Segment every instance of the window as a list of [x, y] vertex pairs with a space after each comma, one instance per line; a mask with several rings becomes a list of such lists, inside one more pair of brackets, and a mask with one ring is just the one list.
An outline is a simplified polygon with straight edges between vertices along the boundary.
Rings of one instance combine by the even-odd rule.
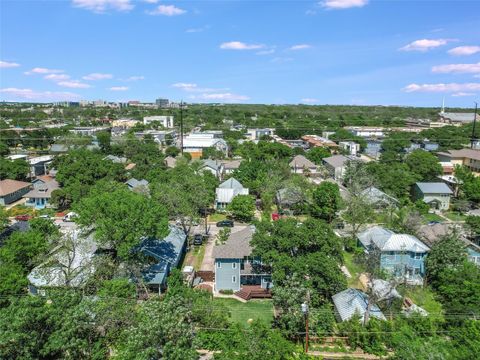
[[221, 268], [221, 262], [217, 262], [217, 268]]
[[232, 276], [232, 283], [236, 283], [236, 276]]
[[414, 253], [414, 258], [418, 260], [422, 258], [422, 254], [420, 253]]
[[235, 269], [236, 269], [237, 265], [236, 262], [233, 262], [232, 264], [232, 268]]

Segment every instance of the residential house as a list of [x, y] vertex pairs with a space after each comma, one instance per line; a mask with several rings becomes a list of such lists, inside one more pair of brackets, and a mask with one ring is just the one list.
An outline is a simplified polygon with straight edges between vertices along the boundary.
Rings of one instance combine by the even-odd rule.
[[352, 126], [348, 126], [350, 127], [345, 127], [345, 129], [352, 133], [354, 136], [358, 136], [368, 138], [376, 138], [383, 137], [385, 133], [386, 129], [382, 127], [372, 127]]
[[432, 209], [441, 210], [448, 210], [450, 206], [450, 199], [453, 193], [452, 191], [445, 183], [441, 182], [423, 183], [419, 182], [414, 185], [413, 190], [413, 196], [414, 200], [422, 200], [429, 205]]
[[147, 136], [151, 136], [155, 142], [163, 146], [167, 145], [171, 145], [175, 143], [177, 139], [177, 134], [175, 130], [144, 130], [146, 131], [139, 132], [135, 132], [135, 136], [140, 139], [144, 139], [146, 135]]
[[323, 159], [323, 163], [325, 167], [328, 171], [331, 177], [338, 181], [344, 180], [343, 179], [348, 162], [353, 161], [359, 161], [359, 159], [353, 156], [335, 155]]
[[230, 175], [236, 170], [240, 167], [241, 163], [244, 160], [240, 159], [236, 159], [234, 160], [221, 160], [221, 162], [223, 165], [223, 175]]
[[[332, 296], [332, 298], [335, 308], [335, 313], [337, 320], [341, 322], [349, 320], [356, 315], [360, 316], [360, 321], [363, 322], [367, 312], [368, 302], [368, 295], [357, 289], [349, 288]], [[379, 307], [374, 303], [369, 310], [369, 316], [382, 320], [386, 320], [386, 319]]]
[[215, 205], [216, 209], [224, 209], [232, 202], [233, 198], [239, 195], [249, 195], [249, 189], [243, 187], [243, 186], [240, 182], [233, 178], [230, 178], [219, 185], [216, 189], [216, 194]]
[[400, 203], [397, 199], [387, 194], [375, 187], [372, 186], [365, 189], [361, 193], [367, 203], [375, 208], [379, 209], [383, 209], [386, 207], [391, 207], [396, 206]]
[[305, 201], [305, 193], [300, 188], [296, 187], [289, 187], [287, 188], [282, 188], [276, 192], [276, 202], [279, 209], [283, 210], [287, 209], [288, 210], [297, 210]]
[[27, 182], [20, 181], [8, 179], [0, 180], [0, 205], [4, 206], [12, 203], [19, 200], [24, 195], [30, 190], [31, 184]]
[[468, 247], [466, 248], [467, 252], [468, 260], [479, 266], [480, 266], [480, 246], [476, 244], [472, 243], [466, 246]]
[[152, 260], [152, 264], [142, 271], [143, 279], [150, 290], [155, 292], [160, 293], [166, 289], [166, 280], [172, 269], [177, 268], [185, 255], [187, 243], [187, 237], [183, 230], [173, 225], [169, 225], [169, 233], [164, 239], [148, 238], [143, 239], [137, 250], [144, 255]]
[[379, 226], [374, 226], [358, 234], [357, 237], [360, 243], [367, 253], [377, 253], [380, 258], [380, 268], [385, 270], [398, 278], [404, 278], [406, 282], [415, 285], [422, 284], [425, 268], [424, 261], [427, 254], [430, 250], [430, 248], [413, 235], [403, 234], [397, 234], [392, 231]]
[[132, 178], [127, 181], [126, 184], [128, 186], [129, 190], [137, 192], [149, 192], [149, 183], [146, 179], [139, 180]]
[[253, 129], [247, 129], [246, 138], [251, 141], [257, 141], [261, 139], [262, 137], [267, 136], [273, 136], [275, 133], [275, 129], [271, 128], [262, 128], [260, 129], [257, 128]]
[[220, 179], [222, 177], [223, 171], [223, 165], [221, 161], [209, 159], [204, 159], [206, 160], [201, 160], [201, 166], [200, 170], [207, 171], [211, 173], [216, 177]]
[[437, 156], [441, 165], [444, 170], [444, 174], [452, 174], [454, 169], [455, 165], [465, 166], [473, 172], [479, 174], [480, 174], [480, 150], [472, 149], [461, 149], [459, 150], [450, 150], [443, 152], [437, 152]]
[[201, 158], [204, 149], [209, 148], [213, 148], [224, 153], [226, 156], [228, 153], [228, 146], [225, 140], [220, 137], [222, 135], [212, 132], [206, 133], [193, 133], [189, 135], [183, 139], [183, 147], [184, 151], [190, 153], [193, 159], [197, 159]]
[[308, 148], [319, 147], [326, 147], [331, 149], [335, 149], [339, 146], [334, 142], [325, 137], [323, 137], [316, 135], [305, 135], [301, 138]]
[[311, 161], [304, 156], [302, 155], [296, 155], [291, 161], [289, 164], [292, 173], [301, 174], [315, 174], [317, 171], [317, 166]]
[[[248, 226], [243, 229], [236, 232], [231, 233], [227, 241], [222, 245], [215, 246], [213, 250], [213, 255], [215, 266], [215, 275], [214, 292], [217, 293], [221, 291], [228, 290], [236, 292], [240, 292], [242, 288], [246, 287], [249, 293], [236, 293], [241, 296], [246, 295], [247, 298], [258, 296], [261, 297], [269, 297], [269, 290], [272, 286], [271, 274], [265, 273], [259, 258], [252, 257], [252, 249], [250, 242], [255, 231], [254, 226]], [[256, 287], [258, 291], [251, 291]]]
[[53, 159], [53, 155], [46, 155], [42, 156], [30, 158], [28, 161], [30, 166], [30, 175], [33, 179], [33, 177], [42, 175], [47, 174], [47, 166], [51, 163]]
[[23, 196], [23, 197], [27, 199], [25, 205], [34, 207], [37, 209], [41, 209], [51, 206], [50, 202], [53, 191], [59, 189], [60, 187], [59, 183], [52, 177], [48, 175], [44, 175], [36, 178], [32, 183], [33, 189]]
[[86, 234], [76, 229], [65, 233], [59, 245], [54, 248], [48, 255], [46, 261], [34, 268], [27, 277], [29, 281], [29, 290], [31, 294], [44, 294], [47, 289], [67, 286], [72, 287], [81, 288], [95, 271], [95, 266], [94, 257], [99, 254], [96, 242], [93, 237], [93, 233]]
[[123, 157], [119, 157], [114, 155], [109, 155], [105, 157], [104, 160], [109, 160], [113, 162], [114, 163], [126, 164], [127, 162], [127, 158]]
[[358, 154], [356, 153], [360, 153], [360, 144], [357, 143], [352, 141], [342, 141], [340, 142], [339, 143], [339, 147], [347, 152], [348, 152], [348, 154], [355, 156]]

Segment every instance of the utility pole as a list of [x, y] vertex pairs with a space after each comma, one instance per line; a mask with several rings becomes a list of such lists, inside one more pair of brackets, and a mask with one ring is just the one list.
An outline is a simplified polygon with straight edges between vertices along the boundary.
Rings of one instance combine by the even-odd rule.
[[181, 100], [180, 107], [180, 141], [181, 153], [183, 156], [183, 100]]
[[471, 140], [471, 149], [473, 149], [474, 145], [474, 143], [476, 140], [475, 134], [476, 124], [477, 110], [478, 106], [477, 102], [474, 102], [475, 104], [474, 120], [473, 125]]
[[305, 348], [305, 353], [309, 354], [308, 353], [309, 335], [308, 319], [309, 307], [307, 303], [305, 302], [301, 304], [301, 308], [303, 315], [304, 313], [305, 321], [305, 328], [306, 326], [305, 339], [306, 343]]

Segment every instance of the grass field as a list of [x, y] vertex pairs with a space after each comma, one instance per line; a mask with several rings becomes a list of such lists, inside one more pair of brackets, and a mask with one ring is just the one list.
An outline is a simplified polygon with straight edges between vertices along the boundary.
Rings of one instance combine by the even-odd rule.
[[351, 287], [360, 288], [362, 287], [358, 278], [360, 273], [364, 272], [363, 271], [360, 265], [356, 264], [353, 259], [354, 255], [353, 253], [345, 252], [343, 254], [345, 265], [352, 276], [352, 277], [347, 279], [348, 285]]
[[201, 246], [195, 246], [193, 250], [193, 254], [195, 258], [193, 266], [196, 271], [200, 270], [200, 268], [202, 264], [205, 253], [206, 246], [204, 242]]
[[422, 287], [418, 286], [414, 287], [408, 287], [403, 290], [401, 285], [398, 289], [400, 293], [412, 299], [415, 304], [423, 308], [431, 314], [438, 314], [442, 313], [442, 305], [435, 299], [432, 291], [427, 287]]
[[444, 215], [445, 216], [449, 219], [453, 221], [465, 221], [466, 217], [467, 216], [458, 212], [445, 212]]
[[226, 219], [226, 215], [224, 214], [219, 213], [215, 213], [211, 215], [209, 215], [208, 221], [211, 222], [218, 222]]
[[424, 221], [424, 223], [433, 222], [431, 221], [443, 222], [445, 219], [436, 214], [432, 213], [428, 213], [428, 214], [423, 215]]
[[268, 324], [272, 323], [273, 317], [273, 304], [271, 300], [251, 300], [245, 303], [239, 301], [234, 299], [219, 298], [215, 298], [214, 302], [225, 306], [229, 309], [231, 316], [231, 321], [238, 323], [246, 327], [249, 319], [258, 319]]

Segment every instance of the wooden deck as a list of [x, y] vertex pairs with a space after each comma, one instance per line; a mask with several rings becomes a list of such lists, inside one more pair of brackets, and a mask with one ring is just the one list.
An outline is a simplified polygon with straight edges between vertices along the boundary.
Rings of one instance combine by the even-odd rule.
[[236, 292], [235, 295], [245, 300], [249, 300], [255, 298], [271, 298], [272, 296], [271, 291], [263, 288], [259, 285], [245, 285], [239, 290], [241, 291]]

